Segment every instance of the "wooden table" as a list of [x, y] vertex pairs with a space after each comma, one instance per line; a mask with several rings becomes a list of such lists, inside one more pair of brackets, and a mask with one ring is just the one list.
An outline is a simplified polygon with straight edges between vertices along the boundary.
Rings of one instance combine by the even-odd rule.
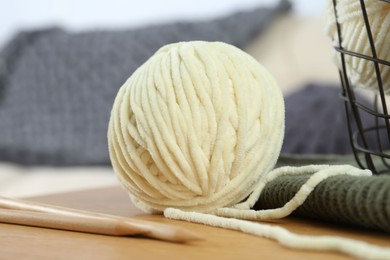
[[[165, 219], [163, 216], [145, 215], [133, 206], [125, 192], [119, 187], [83, 191], [32, 198], [30, 200], [70, 207], [124, 216], [133, 216], [137, 218], [178, 225], [198, 232], [206, 237], [206, 241], [199, 241], [186, 244], [178, 244], [136, 237], [114, 237], [23, 226], [4, 224], [0, 224], [0, 259], [120, 259], [223, 259], [350, 259], [349, 257], [333, 252], [313, 252], [293, 250], [282, 247], [275, 241], [238, 232], [196, 224]], [[390, 236], [383, 233], [345, 227], [319, 222], [289, 217], [285, 219], [272, 222], [294, 232], [315, 235], [335, 235], [357, 239], [385, 246], [390, 246]]]

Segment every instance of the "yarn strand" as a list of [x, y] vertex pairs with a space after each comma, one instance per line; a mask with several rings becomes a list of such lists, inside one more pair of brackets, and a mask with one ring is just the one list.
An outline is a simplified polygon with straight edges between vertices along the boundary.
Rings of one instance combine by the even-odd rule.
[[337, 251], [352, 256], [363, 259], [374, 259], [372, 260], [390, 259], [390, 248], [386, 248], [373, 245], [361, 241], [333, 236], [317, 236], [301, 235], [293, 233], [283, 228], [266, 224], [256, 223], [238, 219], [221, 217], [209, 214], [194, 212], [186, 212], [178, 209], [168, 208], [164, 212], [164, 216], [171, 219], [180, 220], [233, 230], [239, 231], [257, 236], [268, 238], [278, 241], [282, 245], [286, 247], [296, 249]]

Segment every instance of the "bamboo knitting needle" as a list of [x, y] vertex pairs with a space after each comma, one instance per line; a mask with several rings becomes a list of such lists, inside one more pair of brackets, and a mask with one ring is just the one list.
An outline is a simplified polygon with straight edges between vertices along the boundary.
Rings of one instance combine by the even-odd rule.
[[148, 221], [122, 217], [67, 208], [26, 201], [0, 197], [0, 222], [12, 224], [26, 225], [56, 229], [75, 231], [118, 236], [124, 236], [141, 235], [147, 237], [174, 242], [186, 242], [204, 239], [199, 235], [182, 228]]

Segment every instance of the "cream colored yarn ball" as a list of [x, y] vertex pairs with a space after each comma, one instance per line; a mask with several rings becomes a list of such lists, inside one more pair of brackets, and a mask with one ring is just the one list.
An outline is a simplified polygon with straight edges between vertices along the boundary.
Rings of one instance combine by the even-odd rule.
[[[337, 19], [341, 27], [342, 45], [344, 49], [372, 57], [372, 53], [361, 8], [360, 1], [352, 0], [338, 0], [336, 5], [337, 9]], [[383, 1], [375, 0], [364, 0], [378, 58], [386, 61], [390, 61], [390, 4]], [[377, 91], [378, 89], [377, 77], [375, 71], [374, 62], [348, 55], [345, 55], [345, 60], [348, 76], [352, 84], [357, 87], [368, 88]], [[335, 46], [339, 46], [335, 16], [334, 12], [333, 1], [329, 0], [327, 13], [327, 33], [333, 40]], [[390, 90], [390, 66], [380, 64], [379, 67], [384, 89], [387, 94]], [[336, 61], [341, 69], [341, 61], [340, 54], [336, 53]]]
[[108, 134], [110, 157], [115, 171], [121, 183], [137, 206], [147, 212], [161, 212], [168, 207], [205, 212], [210, 212], [218, 208], [234, 205], [247, 197], [261, 178], [272, 169], [279, 155], [284, 135], [284, 106], [282, 94], [271, 75], [253, 58], [236, 47], [220, 42], [192, 41], [167, 45], [158, 50], [152, 57], [136, 70], [119, 90], [112, 109]]

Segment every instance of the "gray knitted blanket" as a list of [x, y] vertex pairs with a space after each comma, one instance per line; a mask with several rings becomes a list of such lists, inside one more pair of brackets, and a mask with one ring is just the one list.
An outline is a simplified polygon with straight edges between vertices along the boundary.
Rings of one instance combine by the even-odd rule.
[[[344, 103], [339, 97], [341, 91], [341, 87], [332, 85], [310, 83], [302, 89], [292, 93], [285, 97], [285, 113], [286, 121], [285, 136], [282, 151], [283, 154], [351, 154], [352, 150], [348, 133], [348, 128], [346, 119]], [[375, 117], [367, 113], [361, 113], [361, 119], [364, 126], [375, 126]], [[376, 135], [365, 135], [369, 147], [373, 150], [378, 150], [378, 145]], [[364, 97], [356, 93], [355, 98], [359, 99], [359, 103], [367, 107], [374, 109], [374, 102], [371, 102]], [[388, 142], [382, 142], [383, 149], [390, 149]], [[386, 140], [385, 131], [381, 131], [382, 136], [381, 140]], [[352, 126], [354, 132], [357, 126]], [[349, 112], [351, 116], [353, 112]]]
[[172, 42], [196, 40], [221, 41], [242, 47], [267, 27], [274, 18], [290, 9], [290, 4], [286, 1], [282, 1], [274, 8], [258, 8], [250, 11], [237, 13], [216, 20], [197, 22], [181, 22], [163, 25], [150, 26], [142, 28], [117, 31], [98, 31], [79, 33], [70, 33], [58, 28], [21, 33], [10, 42], [0, 54], [0, 161], [10, 161], [25, 164], [77, 165], [110, 164], [106, 137], [110, 111], [116, 94], [119, 88], [128, 77], [161, 46]]

